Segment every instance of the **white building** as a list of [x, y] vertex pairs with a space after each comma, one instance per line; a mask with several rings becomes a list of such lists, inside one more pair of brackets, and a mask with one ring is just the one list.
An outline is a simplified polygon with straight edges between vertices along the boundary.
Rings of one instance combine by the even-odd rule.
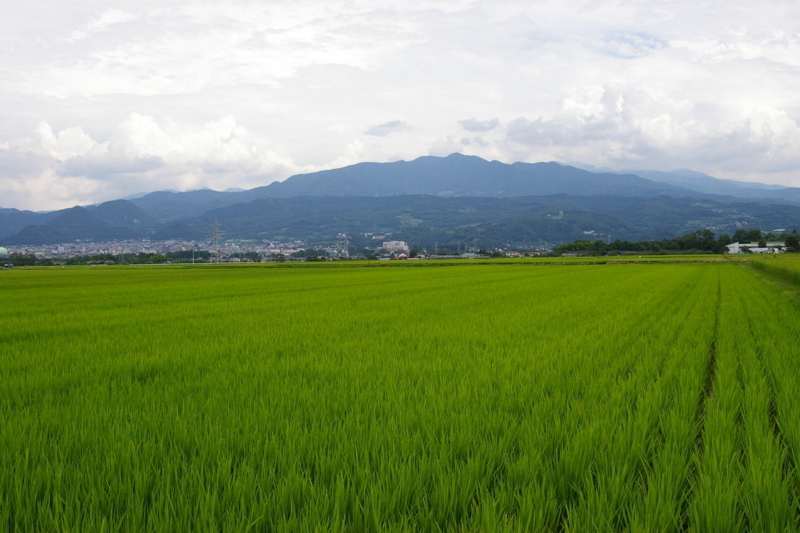
[[743, 253], [745, 248], [752, 253], [783, 253], [785, 250], [785, 243], [778, 241], [765, 242], [766, 247], [760, 247], [758, 242], [752, 243], [734, 243], [727, 245], [727, 253], [732, 254], [736, 254]]
[[409, 253], [409, 247], [405, 241], [386, 241], [382, 243], [382, 248], [390, 252], [402, 252]]

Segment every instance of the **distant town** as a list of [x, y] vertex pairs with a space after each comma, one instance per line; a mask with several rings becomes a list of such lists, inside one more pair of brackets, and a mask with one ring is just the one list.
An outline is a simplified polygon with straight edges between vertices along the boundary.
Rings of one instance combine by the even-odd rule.
[[376, 246], [363, 248], [349, 245], [347, 236], [340, 234], [339, 241], [334, 244], [313, 244], [305, 240], [280, 241], [233, 239], [216, 243], [212, 240], [189, 241], [179, 240], [152, 241], [147, 239], [100, 242], [80, 241], [49, 245], [23, 245], [0, 248], [0, 258], [14, 258], [16, 264], [73, 264], [84, 263], [107, 264], [126, 263], [130, 264], [153, 263], [266, 262], [337, 260], [348, 259], [379, 259], [417, 260], [430, 257], [445, 258], [473, 258], [482, 256], [509, 257], [536, 256], [551, 252], [545, 249], [524, 251], [508, 250], [486, 250], [463, 246], [439, 246], [414, 248], [404, 241], [381, 239], [390, 237], [383, 235], [364, 234], [369, 238], [379, 237]]
[[300, 240], [283, 241], [273, 240], [223, 239], [216, 229], [207, 240], [120, 240], [97, 242], [76, 240], [70, 243], [0, 247], [0, 263], [4, 266], [95, 264], [129, 264], [279, 262], [294, 261], [298, 262], [361, 259], [383, 260], [464, 259], [483, 257], [526, 257], [547, 255], [570, 257], [651, 253], [774, 254], [800, 251], [800, 235], [796, 230], [789, 233], [782, 229], [764, 233], [758, 229], [739, 229], [731, 236], [724, 234], [718, 237], [709, 229], [698, 230], [673, 239], [633, 242], [618, 240], [612, 242], [579, 240], [550, 248], [528, 249], [487, 249], [452, 244], [427, 246], [416, 246], [402, 240], [391, 240], [391, 233], [361, 233], [356, 236], [360, 245], [352, 245], [353, 236], [342, 233], [323, 243]]

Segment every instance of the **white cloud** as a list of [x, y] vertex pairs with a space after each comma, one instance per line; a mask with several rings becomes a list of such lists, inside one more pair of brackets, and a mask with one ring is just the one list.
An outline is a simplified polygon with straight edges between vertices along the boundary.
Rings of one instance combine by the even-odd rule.
[[409, 129], [409, 125], [405, 122], [401, 120], [394, 120], [375, 126], [371, 127], [364, 132], [365, 135], [368, 135], [380, 137], [384, 137], [395, 132], [406, 131]]
[[112, 9], [93, 19], [87, 22], [84, 28], [73, 32], [67, 40], [73, 42], [85, 39], [91, 34], [104, 31], [110, 26], [117, 24], [134, 21], [138, 16], [128, 12], [118, 9]]
[[70, 158], [83, 155], [92, 150], [98, 144], [79, 127], [73, 127], [65, 129], [57, 134], [54, 133], [50, 125], [45, 122], [41, 122], [37, 127], [35, 132], [38, 137], [38, 143], [32, 145], [32, 149], [36, 144], [45, 152], [57, 160], [64, 161]]
[[667, 46], [665, 41], [655, 36], [639, 32], [635, 32], [613, 31], [604, 37], [603, 44], [598, 48], [603, 52], [621, 58], [636, 58], [643, 57]]
[[476, 120], [473, 118], [459, 121], [462, 127], [468, 131], [479, 132], [484, 132], [492, 130], [499, 126], [499, 121], [497, 118], [486, 120]]
[[7, 6], [0, 24], [0, 102], [6, 119], [0, 122], [0, 204], [42, 208], [109, 198], [155, 188], [256, 186], [298, 172], [335, 167], [367, 160], [382, 161], [453, 151], [507, 161], [563, 160], [608, 166], [688, 167], [729, 178], [800, 185], [798, 137], [800, 69], [800, 9], [790, 2], [770, 0], [756, 4], [742, 0], [671, 0], [665, 3], [636, 0], [557, 1], [381, 0], [298, 0], [206, 2], [200, 0], [107, 2], [31, 0]]
[[50, 207], [107, 200], [141, 190], [182, 189], [206, 186], [225, 188], [229, 182], [246, 183], [256, 177], [261, 185], [287, 176], [298, 169], [290, 158], [281, 154], [262, 136], [252, 134], [230, 117], [199, 125], [184, 124], [169, 120], [159, 121], [149, 116], [132, 114], [116, 126], [108, 141], [99, 142], [76, 127], [67, 128], [57, 133], [46, 123], [39, 124], [33, 136], [8, 141], [0, 150], [0, 165], [5, 171], [0, 176], [10, 192], [17, 196], [27, 187], [32, 196], [51, 197]]
[[705, 105], [705, 120], [698, 120], [698, 114], [693, 103], [655, 96], [641, 89], [628, 89], [618, 86], [605, 86], [590, 89], [580, 97], [565, 99], [561, 112], [549, 118], [530, 119], [519, 117], [509, 123], [507, 137], [515, 154], [529, 158], [574, 161], [588, 161], [595, 165], [620, 168], [649, 166], [660, 170], [692, 165], [719, 174], [763, 172], [764, 176], [790, 174], [800, 166], [800, 127], [785, 112], [768, 108], [758, 110], [748, 109], [733, 113], [726, 107]]
[[695, 61], [702, 63], [723, 63], [735, 61], [753, 61], [760, 60], [793, 66], [800, 66], [800, 31], [769, 30], [751, 31], [745, 29], [736, 31], [723, 35], [689, 39], [677, 39], [671, 44], [677, 48], [687, 50]]
[[464, 153], [464, 143], [460, 142], [453, 136], [448, 136], [434, 142], [430, 147], [428, 151], [428, 155], [443, 157], [453, 153]]

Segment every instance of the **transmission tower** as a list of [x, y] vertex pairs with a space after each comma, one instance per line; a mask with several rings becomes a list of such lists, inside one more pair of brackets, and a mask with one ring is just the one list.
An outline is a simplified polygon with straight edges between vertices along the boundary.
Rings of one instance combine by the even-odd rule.
[[343, 245], [343, 255], [345, 258], [349, 258], [349, 242], [348, 237], [346, 233], [342, 233]]
[[216, 262], [219, 263], [221, 262], [221, 252], [219, 244], [221, 238], [224, 232], [219, 229], [221, 225], [215, 216], [212, 226], [211, 224], [212, 229], [211, 234], [213, 245], [212, 253], [216, 255]]

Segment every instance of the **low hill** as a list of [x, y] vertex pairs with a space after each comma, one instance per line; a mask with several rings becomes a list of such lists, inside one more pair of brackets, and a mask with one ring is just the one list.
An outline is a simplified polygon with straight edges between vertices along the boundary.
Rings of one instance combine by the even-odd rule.
[[113, 226], [119, 227], [138, 228], [149, 228], [153, 227], [158, 223], [154, 216], [127, 200], [115, 200], [100, 204], [100, 205], [87, 208], [91, 215]]
[[23, 230], [26, 226], [43, 224], [57, 215], [53, 213], [38, 213], [10, 208], [4, 208], [0, 210], [0, 239], [17, 233]]
[[1, 240], [4, 245], [32, 245], [55, 244], [69, 242], [75, 240], [47, 225], [31, 225], [24, 228], [19, 232], [11, 236], [6, 237]]
[[71, 208], [55, 212], [53, 217], [44, 224], [29, 225], [14, 235], [7, 236], [2, 239], [3, 244], [10, 245], [41, 245], [71, 242], [78, 240], [101, 241], [136, 238], [149, 234], [146, 231], [127, 227], [117, 227], [93, 215], [88, 209], [77, 206]]

